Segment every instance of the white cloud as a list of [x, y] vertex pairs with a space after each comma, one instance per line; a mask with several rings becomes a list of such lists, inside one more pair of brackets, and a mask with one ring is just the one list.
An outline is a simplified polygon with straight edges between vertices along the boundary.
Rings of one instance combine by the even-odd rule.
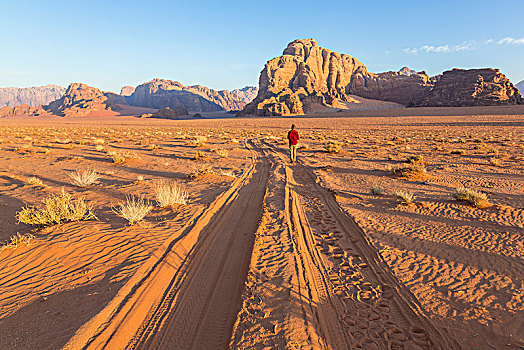
[[524, 38], [518, 38], [506, 37], [502, 39], [496, 42], [500, 45], [503, 44], [507, 44], [520, 45], [524, 44]]
[[461, 44], [455, 45], [449, 45], [449, 44], [437, 46], [429, 45], [425, 45], [419, 48], [406, 48], [402, 50], [404, 53], [411, 54], [417, 54], [421, 52], [431, 53], [429, 52], [442, 53], [457, 52], [461, 51], [470, 50], [476, 48], [472, 42], [466, 42]]
[[430, 53], [447, 53], [464, 51], [476, 49], [479, 46], [495, 44], [498, 45], [510, 44], [511, 45], [524, 45], [524, 38], [505, 37], [504, 39], [496, 40], [491, 38], [482, 42], [472, 41], [464, 42], [460, 44], [452, 45], [448, 44], [436, 46], [432, 45], [424, 45], [418, 48], [406, 48], [401, 51], [407, 54]]

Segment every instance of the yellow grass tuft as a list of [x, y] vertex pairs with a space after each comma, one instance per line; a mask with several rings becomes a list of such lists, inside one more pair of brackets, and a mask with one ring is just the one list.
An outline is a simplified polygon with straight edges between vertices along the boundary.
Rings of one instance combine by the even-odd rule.
[[15, 249], [20, 245], [24, 244], [24, 245], [28, 246], [32, 243], [31, 242], [35, 237], [34, 235], [30, 234], [23, 234], [17, 233], [17, 234], [11, 237], [10, 240], [0, 247], [0, 252], [1, 252], [6, 249]]
[[404, 190], [396, 190], [398, 191], [394, 191], [393, 194], [399, 201], [400, 199], [401, 204], [411, 204], [415, 201], [413, 200], [417, 197], [412, 193]]
[[142, 221], [151, 211], [153, 207], [152, 207], [150, 202], [142, 197], [126, 196], [126, 201], [121, 203], [116, 207], [112, 209], [117, 215], [127, 220], [131, 226]]
[[167, 207], [172, 206], [176, 204], [187, 204], [188, 194], [177, 181], [169, 180], [164, 180], [158, 182], [155, 188], [155, 192], [158, 205], [161, 207]]
[[71, 183], [76, 186], [83, 188], [88, 187], [93, 184], [97, 182], [99, 177], [98, 173], [94, 170], [78, 170], [74, 172], [69, 174], [69, 176], [71, 179]]
[[74, 199], [72, 195], [62, 190], [61, 195], [52, 195], [43, 199], [42, 203], [43, 205], [39, 208], [32, 206], [23, 207], [21, 211], [17, 212], [15, 218], [20, 222], [27, 224], [34, 225], [45, 226], [67, 222], [86, 220], [97, 217], [94, 214], [92, 206], [82, 199]]
[[490, 206], [492, 204], [488, 200], [486, 194], [470, 189], [464, 187], [460, 187], [455, 190], [454, 196], [457, 200], [464, 201], [469, 203], [476, 208], [485, 208]]

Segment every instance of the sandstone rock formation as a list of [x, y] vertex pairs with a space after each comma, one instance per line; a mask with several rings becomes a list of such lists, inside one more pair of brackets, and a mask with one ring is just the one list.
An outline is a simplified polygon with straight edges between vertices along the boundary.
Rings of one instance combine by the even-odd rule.
[[142, 115], [142, 117], [156, 118], [165, 119], [180, 119], [180, 117], [187, 116], [189, 115], [188, 110], [183, 107], [176, 107], [172, 109], [168, 107], [159, 110], [155, 113], [146, 115]]
[[473, 106], [492, 105], [515, 104], [522, 104], [523, 100], [519, 92], [504, 74], [500, 73], [498, 69], [489, 69], [471, 69], [467, 70], [459, 69], [455, 69], [445, 72], [439, 76], [435, 84], [429, 92], [422, 100], [417, 103], [418, 106], [445, 106], [449, 107], [458, 106]]
[[96, 88], [80, 83], [72, 83], [61, 98], [43, 107], [48, 111], [53, 114], [66, 117], [73, 116], [84, 116], [94, 112], [107, 111], [111, 111], [111, 103], [108, 98], [103, 92]]
[[154, 79], [152, 81], [139, 85], [131, 95], [125, 98], [131, 106], [136, 106], [154, 108], [162, 108], [169, 107], [174, 108], [180, 106], [192, 111], [209, 112], [228, 110], [242, 110], [247, 103], [253, 88], [247, 90], [240, 93], [226, 90], [217, 91], [200, 85], [186, 86], [178, 82], [164, 79]]
[[20, 88], [10, 87], [0, 88], [0, 107], [6, 106], [11, 107], [22, 105], [27, 105], [33, 107], [44, 105], [59, 98], [64, 94], [66, 89], [64, 87], [57, 85], [45, 85], [47, 86], [36, 87]]
[[[510, 104], [521, 103], [522, 100], [507, 78], [497, 71], [488, 69], [484, 70], [475, 70], [464, 75], [456, 74], [444, 74], [438, 77], [429, 77], [424, 71], [416, 72], [405, 67], [396, 72], [392, 71], [378, 74], [369, 72], [364, 64], [353, 57], [320, 47], [313, 39], [294, 40], [287, 46], [282, 55], [267, 62], [260, 75], [258, 96], [251, 103], [247, 105], [240, 115], [259, 115], [264, 116], [305, 114], [315, 105], [333, 106], [338, 101], [350, 101], [350, 94], [370, 99], [394, 102], [408, 106], [447, 105], [444, 103], [438, 104], [438, 98], [446, 98], [453, 102], [446, 103], [456, 106], [463, 106], [487, 104]], [[481, 81], [471, 76], [482, 76]], [[447, 95], [439, 89], [450, 91]], [[466, 93], [471, 90], [471, 96]], [[475, 88], [479, 84], [483, 86]]]
[[5, 106], [0, 108], [0, 117], [23, 116], [41, 116], [50, 114], [41, 107], [42, 106], [34, 107], [24, 104], [22, 105], [18, 105], [14, 107], [9, 107]]
[[125, 96], [131, 96], [135, 90], [135, 87], [131, 86], [125, 86], [121, 88], [121, 90], [120, 95]]

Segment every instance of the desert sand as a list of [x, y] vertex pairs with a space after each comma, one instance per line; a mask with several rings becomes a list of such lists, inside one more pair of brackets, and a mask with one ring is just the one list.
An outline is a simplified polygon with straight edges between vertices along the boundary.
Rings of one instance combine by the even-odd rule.
[[[345, 110], [299, 118], [241, 118], [184, 120], [150, 120], [123, 116], [70, 118], [8, 118], [0, 120], [0, 241], [8, 241], [15, 233], [35, 235], [29, 243], [0, 249], [0, 349], [228, 349], [522, 349], [524, 345], [524, 112], [521, 107], [474, 108]], [[15, 216], [24, 206], [37, 205], [47, 196], [65, 191], [92, 204], [97, 218], [42, 227], [18, 223]], [[189, 194], [188, 203], [161, 209], [155, 202], [155, 183], [161, 179], [176, 179]], [[132, 225], [113, 211], [128, 195], [142, 196], [155, 206], [142, 222]], [[485, 193], [490, 204], [478, 209], [452, 196], [459, 186]], [[289, 163], [285, 135], [293, 122], [301, 135], [298, 163]], [[85, 189], [71, 184], [69, 173], [89, 168], [98, 171], [99, 181]], [[409, 166], [409, 157], [426, 170], [402, 177], [394, 170]], [[415, 195], [413, 203], [401, 203], [394, 194], [401, 190]], [[340, 149], [336, 154], [325, 151], [329, 143]], [[121, 164], [113, 161], [115, 153], [126, 159]]]

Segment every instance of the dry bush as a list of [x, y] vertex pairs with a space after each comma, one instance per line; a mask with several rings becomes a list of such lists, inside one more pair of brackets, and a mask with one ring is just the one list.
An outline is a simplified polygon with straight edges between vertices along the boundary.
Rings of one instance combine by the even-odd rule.
[[455, 190], [454, 196], [457, 200], [464, 201], [469, 203], [476, 208], [485, 208], [491, 205], [487, 198], [487, 194], [463, 187], [460, 187]]
[[388, 170], [393, 174], [405, 178], [423, 178], [427, 176], [427, 172], [423, 164], [409, 164], [407, 165], [398, 165], [389, 167]]
[[125, 162], [126, 161], [126, 157], [124, 155], [116, 153], [114, 153], [111, 157], [113, 161], [113, 163], [117, 164], [121, 164]]
[[69, 176], [71, 179], [71, 184], [83, 188], [88, 187], [93, 184], [94, 184], [98, 181], [99, 177], [98, 173], [94, 170], [78, 170], [74, 172], [69, 174]]
[[375, 187], [371, 187], [370, 192], [374, 195], [383, 196], [386, 192], [382, 187], [378, 186], [373, 186]]
[[422, 155], [412, 155], [407, 157], [406, 162], [412, 164], [422, 164], [424, 163], [424, 159]]
[[464, 155], [466, 154], [466, 151], [464, 150], [453, 150], [449, 153], [451, 154]]
[[121, 203], [116, 207], [112, 209], [117, 215], [127, 220], [129, 224], [133, 225], [142, 221], [146, 215], [150, 213], [153, 207], [152, 207], [150, 202], [142, 197], [126, 196], [126, 201]]
[[31, 177], [27, 180], [27, 184], [34, 186], [44, 186], [42, 180], [36, 177]]
[[393, 194], [397, 199], [401, 201], [401, 204], [412, 204], [416, 196], [412, 193], [404, 190], [396, 190], [398, 191], [394, 191]]
[[172, 206], [176, 204], [187, 204], [188, 194], [177, 181], [169, 180], [164, 180], [158, 182], [155, 187], [155, 191], [157, 202], [160, 207], [167, 207]]
[[236, 177], [233, 171], [229, 169], [225, 169], [227, 170], [222, 170], [220, 171], [220, 175], [224, 176], [235, 177]]
[[194, 155], [194, 159], [197, 160], [201, 160], [207, 157], [204, 153], [205, 152], [197, 151], [196, 151]]
[[489, 161], [490, 165], [497, 167], [500, 167], [502, 165], [499, 159], [495, 157], [491, 157], [490, 159], [489, 157]]
[[210, 167], [206, 165], [202, 165], [204, 166], [195, 167], [190, 173], [186, 174], [186, 177], [190, 179], [196, 179], [212, 172]]
[[29, 234], [23, 234], [17, 233], [17, 234], [11, 237], [10, 240], [0, 247], [0, 252], [1, 252], [6, 249], [14, 249], [18, 247], [19, 245], [23, 244], [27, 246], [31, 244], [32, 239], [36, 238], [35, 237], [34, 235], [27, 233]]
[[330, 141], [324, 145], [324, 149], [329, 153], [338, 153], [340, 152], [342, 148], [342, 144], [336, 141]]
[[98, 143], [95, 147], [95, 150], [98, 152], [102, 152], [104, 150], [104, 146], [99, 144]]
[[24, 207], [21, 211], [16, 213], [16, 219], [20, 222], [32, 225], [46, 226], [66, 222], [85, 220], [96, 218], [93, 211], [92, 205], [88, 204], [84, 199], [74, 199], [72, 195], [62, 190], [61, 195], [52, 195], [42, 200], [43, 206], [39, 207], [30, 206]]
[[219, 157], [227, 158], [228, 156], [228, 152], [227, 150], [219, 149], [217, 150], [216, 151], [217, 155], [221, 156]]

